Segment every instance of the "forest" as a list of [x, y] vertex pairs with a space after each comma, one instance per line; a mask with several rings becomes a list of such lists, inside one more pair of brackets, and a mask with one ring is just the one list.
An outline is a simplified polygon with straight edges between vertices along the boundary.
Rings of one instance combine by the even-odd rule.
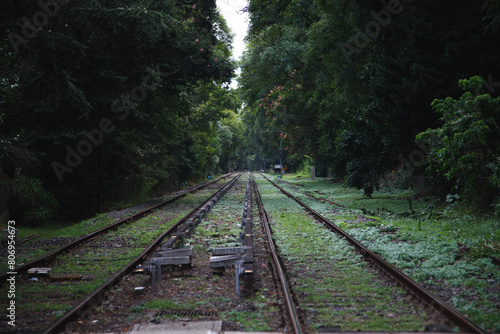
[[463, 201], [489, 209], [498, 204], [500, 180], [500, 134], [499, 130], [500, 54], [499, 33], [500, 5], [498, 1], [382, 1], [360, 0], [274, 1], [257, 0], [249, 2], [250, 25], [247, 50], [241, 65], [240, 91], [245, 107], [242, 113], [249, 147], [253, 149], [255, 167], [277, 162], [278, 151], [291, 169], [314, 166], [320, 175], [326, 176], [326, 170], [330, 167], [336, 177], [344, 180], [345, 186], [364, 190], [365, 195], [371, 196], [385, 179], [398, 180], [401, 187], [413, 187], [421, 175], [434, 187], [433, 191], [440, 196], [459, 196]]
[[11, 214], [30, 221], [47, 222], [57, 214], [61, 217], [105, 211], [111, 203], [146, 199], [161, 192], [175, 190], [184, 183], [223, 170], [242, 168], [239, 157], [243, 130], [236, 114], [239, 107], [236, 93], [227, 88], [236, 67], [231, 59], [231, 36], [224, 20], [217, 11], [215, 1], [50, 1], [3, 1], [1, 13], [2, 32], [7, 32], [2, 40], [0, 113], [2, 182], [12, 184]]
[[[147, 199], [232, 170], [261, 169], [282, 162], [292, 171], [316, 167], [317, 175], [326, 176], [328, 167], [345, 186], [363, 190], [369, 197], [390, 179], [402, 188], [416, 187], [423, 179], [441, 199], [452, 195], [485, 211], [500, 211], [500, 5], [499, 1], [320, 0], [250, 0], [247, 8], [250, 18], [246, 52], [240, 62], [232, 59], [232, 35], [214, 0], [144, 1], [96, 0], [2, 0], [0, 15], [2, 35], [0, 42], [0, 210], [2, 222], [10, 217], [40, 226], [55, 220], [68, 221]], [[238, 89], [229, 88], [239, 66]]]

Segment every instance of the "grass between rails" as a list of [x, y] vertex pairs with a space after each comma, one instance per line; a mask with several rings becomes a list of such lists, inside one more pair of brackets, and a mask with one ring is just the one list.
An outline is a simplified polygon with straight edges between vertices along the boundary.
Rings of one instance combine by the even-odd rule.
[[[197, 226], [196, 235], [187, 243], [188, 247], [192, 244], [196, 248], [203, 244], [208, 245], [207, 249], [199, 250], [205, 252], [211, 252], [213, 248], [222, 247], [237, 247], [242, 245], [238, 238], [241, 231], [240, 223], [245, 195], [244, 190], [237, 193], [234, 192], [223, 197], [210, 213], [207, 219]], [[238, 183], [245, 182], [243, 178]]]
[[[252, 289], [250, 296], [238, 297], [234, 291], [234, 274], [227, 273], [222, 276], [209, 274], [207, 265], [205, 261], [214, 247], [223, 247], [242, 246], [239, 237], [247, 177], [244, 173], [241, 178], [229, 192], [219, 200], [203, 222], [196, 227], [196, 231], [186, 241], [184, 246], [188, 247], [193, 246], [194, 253], [193, 267], [203, 267], [198, 274], [190, 277], [174, 278], [169, 281], [168, 285], [172, 286], [169, 291], [176, 289], [176, 293], [156, 297], [133, 307], [133, 311], [140, 312], [147, 310], [151, 311], [174, 310], [214, 310], [218, 312], [221, 320], [235, 328], [246, 331], [270, 331], [270, 316], [279, 311], [266, 296], [267, 288]], [[161, 317], [171, 320], [178, 320], [178, 315], [169, 315]], [[240, 282], [242, 291], [247, 283], [243, 278]], [[220, 297], [222, 288], [224, 297]], [[259, 224], [256, 220], [253, 224]]]
[[[202, 202], [213, 190], [207, 190], [193, 194], [189, 194], [168, 207], [168, 211], [159, 210], [144, 218], [130, 224], [124, 225], [98, 238], [87, 243], [81, 248], [70, 253], [59, 257], [53, 265], [51, 275], [83, 275], [83, 279], [79, 281], [69, 281], [55, 282], [47, 278], [41, 278], [37, 281], [28, 281], [24, 284], [18, 285], [16, 293], [16, 310], [19, 315], [35, 313], [42, 325], [55, 320], [64, 314], [70, 308], [106, 281], [112, 275], [137, 256], [157, 237], [181, 218], [194, 206]], [[74, 226], [61, 232], [60, 235], [67, 236], [74, 233]], [[7, 295], [6, 287], [2, 287], [3, 294]]]
[[117, 231], [109, 232], [105, 236], [108, 247], [103, 248], [97, 247], [89, 247], [85, 249], [79, 249], [77, 253], [70, 253], [58, 258], [51, 272], [54, 275], [83, 275], [84, 279], [77, 281], [69, 281], [55, 282], [47, 278], [41, 278], [37, 281], [29, 281], [25, 284], [19, 285], [17, 289], [16, 302], [16, 310], [19, 315], [35, 312], [45, 313], [45, 315], [37, 314], [46, 321], [53, 321], [60, 317], [78, 302], [105, 282], [112, 275], [137, 256], [158, 236], [184, 215], [184, 213], [179, 213], [171, 219], [160, 219], [161, 212], [157, 212], [157, 214], [146, 217], [136, 222], [131, 226], [122, 226]]
[[[415, 279], [458, 310], [469, 316], [471, 320], [489, 332], [500, 332], [500, 270], [488, 256], [500, 257], [500, 219], [488, 216], [476, 216], [462, 210], [457, 204], [441, 205], [432, 198], [411, 199], [416, 193], [412, 191], [390, 192], [376, 192], [371, 199], [364, 197], [362, 191], [344, 188], [339, 184], [333, 184], [328, 180], [320, 178], [314, 181], [297, 179], [292, 175], [288, 175], [283, 185], [288, 190], [371, 249]], [[325, 198], [345, 206], [343, 210], [330, 204], [309, 198], [304, 192], [318, 198]]]
[[[43, 235], [16, 247], [16, 264], [20, 265], [41, 257], [59, 248], [72, 240], [77, 239], [85, 235], [105, 227], [113, 223], [113, 219], [106, 213], [85, 220], [79, 223], [68, 226], [53, 225], [40, 228], [36, 228], [20, 226], [15, 226], [19, 231], [19, 240], [31, 234], [38, 233], [47, 233]], [[211, 194], [217, 190], [213, 189], [205, 189], [193, 193], [187, 194], [185, 197], [181, 198], [169, 206], [193, 204], [200, 203]], [[8, 265], [5, 260], [0, 263], [0, 272], [4, 272], [8, 271]], [[128, 213], [126, 217], [130, 216], [140, 211], [136, 210]], [[228, 181], [222, 180], [217, 182], [217, 184], [222, 184]]]
[[404, 298], [405, 292], [399, 289], [385, 286], [366, 268], [349, 244], [310, 218], [297, 203], [280, 193], [276, 188], [260, 177], [256, 177], [264, 205], [270, 216], [275, 240], [282, 255], [285, 259], [300, 306], [305, 310], [306, 324], [315, 329], [325, 326], [341, 326], [342, 330], [360, 330], [364, 331], [377, 330], [402, 330], [409, 331], [422, 330], [426, 320], [426, 314], [420, 307], [407, 304]]

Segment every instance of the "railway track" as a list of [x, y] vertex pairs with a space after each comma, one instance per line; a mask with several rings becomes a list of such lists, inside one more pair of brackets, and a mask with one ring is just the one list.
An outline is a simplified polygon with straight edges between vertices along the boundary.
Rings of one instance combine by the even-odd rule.
[[[173, 197], [154, 205], [128, 217], [119, 220], [109, 225], [87, 234], [60, 247], [52, 251], [45, 255], [30, 261], [17, 267], [12, 271], [19, 275], [25, 274], [30, 268], [41, 266], [55, 257], [62, 254], [79, 245], [90, 240], [95, 237], [117, 228], [121, 226], [138, 220], [146, 216], [155, 210], [161, 209], [167, 205], [174, 202], [190, 193], [200, 190], [224, 179], [230, 176], [228, 174], [208, 183], [200, 184], [185, 191]], [[46, 234], [45, 232], [44, 234], [33, 235], [17, 242], [16, 245], [22, 244]], [[0, 284], [4, 284], [6, 279], [9, 275], [7, 271], [0, 274]]]
[[[88, 314], [71, 323], [70, 331], [77, 332], [104, 332], [139, 333], [146, 328], [169, 331], [173, 325], [186, 326], [196, 321], [224, 322], [224, 330], [277, 331], [287, 329], [282, 314], [281, 295], [277, 290], [277, 284], [269, 267], [268, 253], [264, 235], [258, 225], [258, 211], [252, 184], [248, 174], [242, 176], [228, 192], [228, 194], [220, 199], [194, 231], [185, 238], [183, 246], [178, 251], [192, 249], [192, 262], [187, 266], [162, 267], [160, 280], [156, 281], [154, 290], [149, 276], [131, 275], [110, 290], [105, 307], [93, 307]], [[215, 264], [228, 260], [224, 254], [232, 250], [239, 250], [243, 251], [233, 253], [237, 262], [239, 256], [242, 261], [241, 272], [238, 272], [238, 264], [234, 262], [220, 266]], [[139, 286], [146, 287], [139, 292], [134, 289]]]
[[[235, 178], [218, 192], [210, 195], [205, 201], [169, 227], [161, 226], [163, 233], [125, 266], [119, 257], [107, 255], [106, 269], [116, 262], [121, 266], [98, 289], [94, 289], [75, 306], [43, 330], [47, 333], [72, 332], [140, 333], [176, 325], [186, 326], [195, 321], [211, 321], [221, 326], [215, 332], [234, 331], [308, 333], [315, 332], [411, 332], [421, 330], [428, 324], [443, 324], [465, 333], [485, 333], [460, 314], [428, 293], [398, 270], [373, 253], [273, 182], [259, 175], [253, 176], [248, 174]], [[159, 263], [158, 256], [171, 250], [183, 252], [190, 249], [189, 263], [164, 266]], [[174, 208], [169, 206], [170, 218], [159, 209], [145, 227], [153, 221], [166, 221], [175, 216]], [[140, 240], [128, 240], [125, 228], [112, 242], [123, 247], [125, 243], [138, 244]], [[84, 247], [95, 251], [100, 246], [87, 241]], [[426, 331], [443, 331], [443, 327], [427, 326]], [[73, 283], [62, 281], [65, 289]], [[69, 258], [82, 257], [79, 251]]]
[[302, 334], [302, 327], [297, 310], [297, 306], [295, 302], [287, 280], [286, 275], [282, 261], [274, 244], [272, 233], [268, 216], [265, 210], [255, 181], [253, 180], [257, 203], [259, 210], [259, 214], [261, 219], [262, 227], [265, 232], [269, 246], [269, 250], [273, 260], [273, 268], [276, 273], [276, 276], [280, 283], [282, 293], [285, 303], [289, 321], [292, 325], [295, 334]]
[[[220, 185], [222, 178], [192, 190], [191, 195], [183, 194], [142, 211], [135, 215], [85, 236], [43, 257], [17, 268], [16, 285], [17, 323], [23, 325], [14, 327], [3, 327], [1, 331], [24, 333], [54, 333], [60, 331], [66, 323], [76, 318], [92, 305], [103, 301], [106, 292], [152, 253], [164, 239], [170, 240], [174, 233], [176, 239], [183, 236], [186, 223], [195, 213], [199, 219], [211, 208], [206, 205], [225, 192], [241, 175], [236, 175], [227, 183]], [[50, 275], [43, 275], [44, 269], [39, 269], [37, 273], [29, 273], [36, 267], [51, 268]], [[168, 211], [160, 210], [168, 204]], [[187, 207], [194, 208], [186, 214]], [[221, 188], [216, 191], [208, 188]], [[194, 224], [190, 221], [189, 229]]]
[[[264, 178], [275, 187], [283, 194], [297, 203], [315, 220], [344, 239], [349, 242], [364, 259], [369, 262], [404, 288], [412, 298], [422, 305], [425, 305], [426, 310], [433, 309], [436, 314], [446, 319], [447, 325], [458, 328], [460, 331], [470, 333], [484, 333], [483, 330], [471, 322], [463, 315], [437, 298], [424, 288], [404, 274], [399, 270], [374, 253], [369, 250], [349, 235], [299, 200], [291, 194], [269, 179], [264, 177]], [[275, 265], [280, 273], [280, 280], [282, 283], [287, 306], [288, 313], [293, 325], [295, 333], [301, 333], [304, 331], [310, 331], [310, 327], [304, 323], [304, 319], [307, 318], [306, 311], [299, 306], [294, 304], [296, 297], [294, 297], [293, 289], [286, 280], [285, 270], [283, 265], [284, 261], [273, 252], [273, 257]], [[267, 227], [270, 225], [268, 216], [262, 204], [262, 199], [258, 196], [259, 206], [264, 223]], [[337, 331], [341, 328], [328, 327], [323, 330], [333, 330]], [[271, 235], [272, 231], [268, 227], [268, 234]], [[435, 327], [430, 326], [427, 330], [431, 330]]]

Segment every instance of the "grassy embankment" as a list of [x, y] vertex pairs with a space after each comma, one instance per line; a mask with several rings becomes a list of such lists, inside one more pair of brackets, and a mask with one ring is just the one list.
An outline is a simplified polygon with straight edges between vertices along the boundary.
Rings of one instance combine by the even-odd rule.
[[[373, 194], [372, 198], [365, 197], [362, 190], [346, 188], [325, 178], [318, 178], [311, 180], [303, 175], [288, 174], [283, 177], [285, 188], [296, 195], [319, 212], [367, 246], [401, 269], [407, 274], [426, 286], [458, 310], [468, 315], [472, 321], [490, 332], [500, 332], [500, 271], [498, 266], [493, 263], [491, 257], [500, 257], [500, 218], [490, 215], [476, 214], [459, 202], [444, 203], [431, 196], [418, 196], [414, 190], [383, 189]], [[329, 202], [312, 200], [306, 193], [316, 198], [323, 198], [339, 204], [344, 208], [337, 207]]]

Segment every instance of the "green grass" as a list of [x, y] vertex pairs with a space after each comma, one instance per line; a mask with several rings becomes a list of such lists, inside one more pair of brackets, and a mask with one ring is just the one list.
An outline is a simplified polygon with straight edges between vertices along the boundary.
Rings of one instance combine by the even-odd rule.
[[271, 328], [266, 324], [269, 322], [267, 317], [262, 312], [258, 311], [242, 311], [232, 310], [230, 311], [226, 311], [221, 313], [221, 320], [225, 322], [230, 322], [235, 323], [243, 327], [245, 331], [256, 332], [260, 332], [271, 331]]
[[292, 262], [293, 266], [290, 273], [294, 290], [298, 295], [299, 303], [306, 311], [306, 321], [312, 329], [324, 326], [341, 326], [343, 330], [421, 330], [424, 323], [425, 313], [419, 307], [406, 304], [402, 298], [405, 293], [401, 290], [382, 286], [374, 275], [367, 270], [365, 262], [361, 261], [348, 243], [311, 219], [298, 204], [281, 193], [266, 181], [258, 178], [258, 184], [265, 207], [270, 217], [274, 236], [280, 252], [285, 259]]
[[154, 299], [156, 300], [151, 300], [146, 302], [144, 305], [146, 309], [151, 310], [167, 310], [171, 309], [178, 310], [192, 310], [196, 309], [197, 305], [193, 303], [183, 303], [176, 299]]
[[218, 204], [213, 209], [205, 220], [197, 226], [195, 235], [186, 240], [186, 246], [196, 245], [200, 239], [209, 245], [204, 251], [211, 252], [213, 248], [222, 247], [242, 246], [239, 240], [241, 213], [243, 207], [242, 203], [245, 197], [244, 190], [243, 193], [237, 193], [230, 196], [225, 195]]
[[[374, 251], [418, 281], [436, 289], [444, 289], [458, 288], [461, 292], [451, 298], [448, 303], [469, 316], [475, 323], [489, 331], [500, 331], [500, 307], [498, 299], [490, 290], [500, 285], [500, 270], [491, 261], [490, 256], [500, 257], [500, 219], [493, 216], [475, 215], [468, 208], [460, 207], [459, 203], [448, 204], [440, 203], [429, 197], [411, 201], [407, 200], [416, 194], [412, 191], [378, 191], [370, 198], [364, 197], [362, 191], [348, 189], [320, 178], [315, 181], [307, 180], [297, 181], [289, 174], [288, 182], [281, 185], [295, 195]], [[325, 198], [345, 206], [343, 209], [307, 197], [303, 192], [307, 192], [317, 198]], [[468, 246], [465, 251], [459, 247], [458, 241]], [[295, 185], [300, 191], [295, 190], [289, 185]], [[475, 296], [476, 301], [471, 301], [471, 296]], [[372, 219], [358, 219], [363, 216]]]
[[53, 311], [53, 314], [57, 314], [59, 318], [61, 316], [66, 312], [69, 311], [73, 306], [74, 305], [68, 304], [57, 304], [50, 302], [39, 301], [30, 305], [30, 310], [33, 312], [40, 312]]
[[[21, 240], [29, 236], [37, 234], [48, 233], [56, 231], [61, 229], [62, 225], [50, 225], [38, 227], [24, 227], [26, 226], [24, 226], [20, 225], [15, 227], [18, 231], [18, 236], [19, 240]], [[1, 228], [4, 229], [3, 225]]]

